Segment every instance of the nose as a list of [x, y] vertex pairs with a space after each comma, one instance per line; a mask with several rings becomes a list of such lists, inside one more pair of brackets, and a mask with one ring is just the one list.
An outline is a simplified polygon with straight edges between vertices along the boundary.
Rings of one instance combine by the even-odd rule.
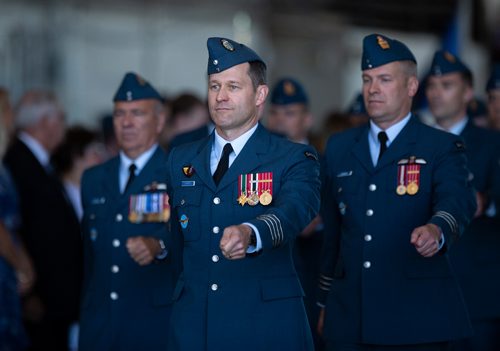
[[369, 83], [368, 84], [368, 93], [371, 95], [375, 94], [379, 92], [379, 84], [374, 80]]
[[121, 123], [122, 127], [130, 126], [132, 123], [133, 118], [132, 114], [127, 112], [128, 113], [125, 113], [121, 119]]
[[228, 95], [226, 89], [223, 87], [221, 87], [217, 94], [216, 98], [217, 102], [226, 101], [228, 99]]

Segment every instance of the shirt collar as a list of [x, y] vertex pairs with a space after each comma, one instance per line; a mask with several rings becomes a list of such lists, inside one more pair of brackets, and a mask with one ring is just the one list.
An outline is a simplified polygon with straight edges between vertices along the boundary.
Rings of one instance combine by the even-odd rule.
[[[412, 113], [408, 113], [408, 115], [402, 119], [402, 120], [391, 126], [387, 129], [385, 131], [388, 137], [387, 146], [389, 146], [409, 121]], [[378, 139], [378, 133], [383, 130], [379, 127], [370, 119], [370, 130], [369, 134], [373, 141], [379, 142]]]
[[462, 119], [458, 122], [453, 125], [448, 129], [445, 129], [440, 126], [437, 124], [436, 123], [436, 128], [446, 131], [455, 135], [460, 135], [463, 131], [467, 124], [469, 120], [469, 119], [466, 115], [465, 118]]
[[18, 137], [28, 148], [33, 154], [40, 164], [44, 167], [50, 167], [50, 156], [46, 149], [41, 145], [39, 141], [34, 138], [29, 134], [23, 131], [21, 131], [18, 136]]
[[128, 170], [130, 165], [134, 163], [136, 167], [136, 174], [139, 174], [149, 160], [152, 156], [159, 144], [155, 143], [152, 147], [143, 153], [138, 157], [134, 160], [125, 155], [126, 154], [122, 151], [119, 152], [120, 159], [120, 163], [122, 170]]
[[[230, 142], [234, 152], [237, 157], [249, 139], [253, 134], [256, 130], [258, 126], [258, 122], [256, 125], [243, 134], [237, 138]], [[217, 130], [215, 130], [215, 137], [214, 148], [213, 150], [217, 159], [220, 159], [221, 155], [224, 145], [229, 142], [223, 138], [218, 134]]]

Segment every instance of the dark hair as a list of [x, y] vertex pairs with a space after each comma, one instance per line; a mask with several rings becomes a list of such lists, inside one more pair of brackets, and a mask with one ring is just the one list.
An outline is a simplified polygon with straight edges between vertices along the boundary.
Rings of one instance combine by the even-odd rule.
[[462, 78], [468, 86], [473, 87], [473, 75], [471, 71], [469, 70], [465, 71], [460, 72], [462, 77]]
[[173, 118], [180, 114], [188, 113], [194, 108], [198, 106], [205, 107], [205, 103], [195, 95], [190, 93], [183, 93], [171, 101], [171, 113]]
[[62, 175], [66, 172], [70, 171], [73, 167], [75, 159], [83, 156], [88, 146], [94, 142], [98, 142], [98, 134], [81, 126], [76, 126], [70, 128], [67, 130], [63, 141], [54, 152], [51, 159], [52, 163], [57, 174]]
[[255, 90], [256, 90], [258, 86], [267, 84], [266, 73], [267, 69], [265, 64], [259, 61], [252, 61], [248, 63], [250, 66], [248, 72], [249, 77], [251, 78], [254, 89]]

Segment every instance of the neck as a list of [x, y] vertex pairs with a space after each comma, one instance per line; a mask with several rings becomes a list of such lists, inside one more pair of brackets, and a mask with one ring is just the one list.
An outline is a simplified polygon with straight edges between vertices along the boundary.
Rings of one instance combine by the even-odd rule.
[[67, 172], [62, 176], [63, 180], [72, 184], [76, 186], [80, 186], [81, 178], [81, 171], [77, 170], [76, 167], [72, 170]]
[[216, 126], [217, 134], [218, 132], [219, 136], [226, 140], [230, 142], [236, 139], [247, 132], [257, 124], [256, 120], [251, 123], [247, 124], [244, 125], [239, 128], [228, 129], [224, 129], [219, 126]]
[[386, 130], [392, 126], [398, 123], [404, 119], [408, 114], [408, 113], [405, 114], [395, 119], [388, 121], [378, 121], [373, 119], [373, 122], [380, 128], [385, 131]]
[[49, 146], [50, 144], [45, 136], [45, 133], [42, 132], [40, 128], [36, 127], [32, 127], [34, 128], [27, 128], [22, 130], [38, 142], [43, 148], [46, 152], [51, 153], [52, 151]]
[[458, 115], [451, 118], [441, 119], [436, 119], [436, 123], [442, 128], [446, 130], [450, 130], [453, 126], [461, 121], [465, 118], [466, 113], [467, 112], [463, 111], [463, 114]]

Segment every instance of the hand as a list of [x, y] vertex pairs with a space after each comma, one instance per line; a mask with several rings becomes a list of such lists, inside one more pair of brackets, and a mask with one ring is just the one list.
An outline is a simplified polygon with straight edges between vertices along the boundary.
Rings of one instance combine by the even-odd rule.
[[224, 256], [228, 259], [238, 259], [245, 258], [247, 249], [249, 245], [252, 229], [247, 225], [242, 224], [225, 228], [223, 235], [220, 242], [220, 248]]
[[423, 226], [414, 229], [411, 235], [411, 242], [415, 247], [418, 253], [425, 257], [431, 257], [435, 255], [439, 250], [439, 241], [441, 237], [441, 230], [437, 225], [429, 223]]
[[320, 216], [316, 216], [311, 222], [299, 235], [302, 237], [308, 237], [312, 235], [316, 232], [316, 229], [321, 222], [322, 221]]
[[18, 290], [20, 295], [24, 296], [30, 291], [34, 284], [36, 277], [34, 268], [31, 260], [23, 246], [20, 246], [18, 252], [18, 258], [16, 268], [16, 274], [18, 282]]
[[38, 295], [30, 295], [24, 299], [23, 304], [23, 317], [27, 320], [33, 322], [40, 322], [45, 314], [45, 307]]
[[325, 313], [325, 307], [321, 308], [318, 319], [317, 327], [317, 331], [318, 335], [322, 336], [323, 334], [324, 323]]
[[139, 265], [144, 266], [150, 264], [154, 259], [161, 251], [161, 248], [157, 239], [153, 237], [148, 237], [138, 236], [136, 237], [132, 237], [127, 240], [126, 246], [128, 251], [130, 255]]
[[478, 192], [476, 192], [476, 199], [477, 207], [476, 211], [474, 215], [474, 218], [476, 218], [484, 214], [487, 204], [487, 199], [485, 194]]

